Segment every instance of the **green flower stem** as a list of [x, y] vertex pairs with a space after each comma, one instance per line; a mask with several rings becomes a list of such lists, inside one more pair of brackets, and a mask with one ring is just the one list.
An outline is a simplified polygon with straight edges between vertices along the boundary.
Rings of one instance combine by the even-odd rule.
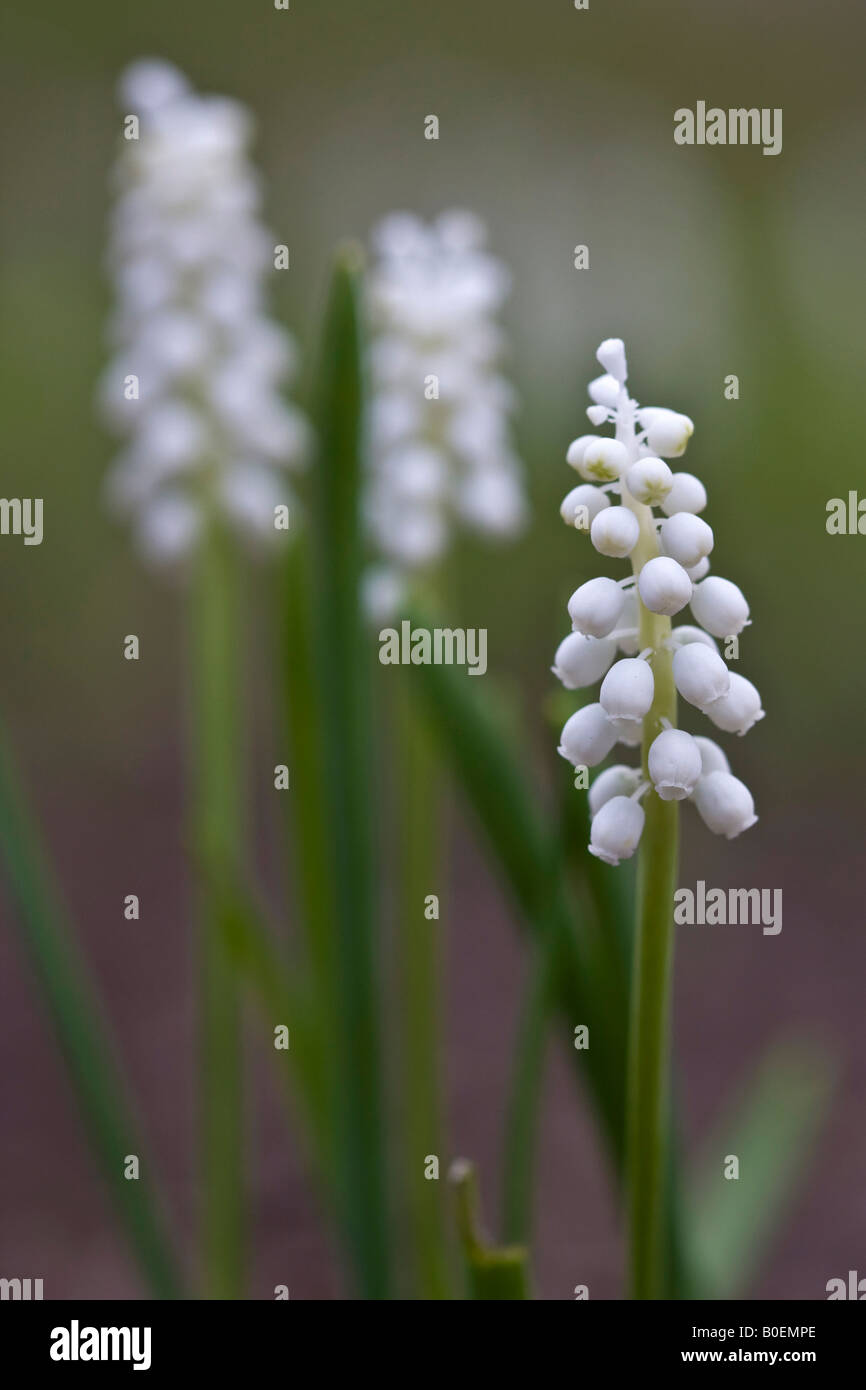
[[[0, 851], [8, 884], [12, 918], [31, 964], [70, 1079], [72, 1090], [95, 1157], [100, 1161], [122, 1227], [140, 1267], [145, 1282], [154, 1298], [176, 1300], [185, 1297], [182, 1280], [165, 1226], [164, 1213], [150, 1163], [144, 1160], [142, 1142], [124, 1081], [115, 1062], [116, 1048], [105, 1024], [87, 972], [76, 948], [74, 934], [62, 911], [35, 823], [21, 790], [4, 732], [0, 727]], [[129, 1181], [123, 1175], [125, 1155], [134, 1153], [142, 1159], [139, 1180]]]
[[446, 1161], [442, 1119], [441, 1044], [438, 1027], [441, 966], [440, 934], [444, 928], [443, 921], [425, 916], [425, 899], [434, 892], [442, 900], [438, 850], [440, 778], [429, 732], [404, 681], [396, 693], [399, 767], [397, 801], [400, 889], [397, 950], [400, 962], [401, 1037], [405, 1160], [407, 1167], [408, 1213], [419, 1294], [427, 1301], [450, 1298], [446, 1212], [443, 1208], [443, 1184], [424, 1177], [426, 1155]]
[[243, 1228], [243, 1139], [241, 1029], [239, 991], [226, 941], [226, 920], [233, 911], [233, 895], [243, 831], [240, 755], [239, 642], [236, 559], [231, 539], [215, 519], [206, 526], [197, 557], [191, 608], [193, 793], [191, 810], [195, 851], [202, 870], [199, 889], [201, 971], [200, 1055], [201, 1075], [202, 1254], [204, 1295], [214, 1300], [242, 1298]]
[[[643, 800], [646, 819], [639, 855], [637, 916], [633, 966], [627, 1093], [626, 1178], [630, 1240], [630, 1289], [633, 1299], [662, 1298], [666, 1284], [666, 1189], [670, 1124], [670, 1007], [673, 943], [673, 905], [676, 886], [678, 846], [678, 804], [661, 800], [651, 788]], [[671, 655], [664, 645], [672, 630], [669, 618], [650, 612], [640, 603], [640, 648], [653, 648], [654, 701], [643, 722], [642, 761], [646, 779], [649, 746], [664, 726], [663, 721], [676, 722], [677, 705]], [[634, 504], [642, 531], [632, 558], [636, 575], [646, 561], [659, 553], [651, 509]]]

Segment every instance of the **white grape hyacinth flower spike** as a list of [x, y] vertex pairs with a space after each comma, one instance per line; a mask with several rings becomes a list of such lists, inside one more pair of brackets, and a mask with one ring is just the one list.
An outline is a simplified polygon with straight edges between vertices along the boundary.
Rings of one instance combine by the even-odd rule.
[[[648, 793], [665, 801], [692, 800], [707, 827], [731, 839], [757, 821], [749, 789], [731, 773], [726, 754], [713, 740], [676, 729], [655, 705], [655, 668], [659, 655], [676, 692], [725, 732], [742, 735], [764, 716], [759, 693], [749, 680], [728, 668], [726, 659], [738, 653], [736, 640], [750, 622], [749, 606], [738, 586], [709, 572], [715, 537], [703, 513], [708, 497], [701, 479], [670, 464], [684, 453], [695, 428], [687, 415], [659, 407], [642, 408], [628, 393], [626, 352], [620, 339], [607, 339], [596, 353], [604, 373], [590, 383], [588, 417], [596, 428], [613, 425], [613, 435], [582, 434], [570, 443], [565, 460], [582, 480], [567, 493], [560, 507], [561, 518], [604, 558], [630, 560], [632, 574], [619, 580], [603, 574], [580, 583], [567, 603], [572, 632], [559, 643], [552, 670], [569, 691], [602, 682], [598, 702], [585, 704], [571, 715], [563, 730], [558, 751], [584, 776], [620, 744], [643, 745], [642, 768], [618, 763], [598, 774], [590, 788], [591, 852], [613, 866], [630, 857], [638, 846], [645, 818], [640, 799]], [[694, 622], [671, 627], [670, 620], [690, 606]], [[654, 645], [641, 650], [641, 632], [654, 634]]]
[[523, 472], [511, 435], [514, 392], [499, 368], [505, 340], [497, 319], [509, 291], [509, 274], [487, 248], [484, 224], [470, 212], [451, 211], [428, 223], [409, 213], [392, 213], [373, 230], [373, 259], [366, 288], [372, 334], [367, 482], [364, 502], [367, 531], [375, 562], [367, 577], [366, 600], [371, 616], [387, 616], [412, 576], [434, 565], [444, 555], [457, 528], [496, 538], [510, 538], [522, 529], [527, 517]]
[[109, 502], [131, 518], [138, 544], [148, 558], [160, 564], [182, 559], [195, 545], [206, 514], [215, 514], [256, 545], [276, 540], [291, 524], [291, 493], [285, 474], [305, 461], [309, 441], [306, 419], [281, 394], [295, 367], [294, 341], [265, 314], [265, 288], [279, 251], [259, 220], [259, 182], [248, 153], [253, 125], [247, 109], [230, 99], [196, 94], [178, 69], [157, 59], [134, 62], [122, 75], [119, 91], [125, 133], [117, 163], [108, 262], [115, 300], [110, 330], [113, 357], [100, 386], [100, 406], [108, 424], [124, 439], [124, 449], [108, 478]]

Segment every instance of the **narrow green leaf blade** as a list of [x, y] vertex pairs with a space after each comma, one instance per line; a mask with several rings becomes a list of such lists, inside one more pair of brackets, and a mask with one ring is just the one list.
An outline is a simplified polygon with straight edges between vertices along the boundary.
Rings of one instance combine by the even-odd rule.
[[[154, 1298], [179, 1299], [184, 1297], [183, 1281], [166, 1230], [165, 1218], [124, 1083], [114, 1060], [116, 1053], [70, 927], [60, 907], [40, 837], [21, 790], [4, 731], [0, 727], [0, 852], [14, 908], [12, 916], [40, 988], [42, 999], [65, 1061], [74, 1095], [93, 1150], [101, 1166], [127, 1238]], [[139, 1180], [130, 1182], [124, 1178], [124, 1156], [132, 1152], [142, 1158]]]
[[338, 1153], [340, 1164], [338, 1187], [343, 1206], [343, 1222], [364, 1298], [387, 1298], [390, 1286], [385, 1169], [383, 1081], [380, 1029], [381, 1008], [374, 885], [373, 810], [375, 802], [368, 650], [359, 609], [363, 551], [360, 519], [364, 387], [360, 332], [359, 254], [350, 248], [339, 256], [334, 273], [324, 332], [316, 415], [318, 454], [314, 476], [316, 491], [313, 520], [316, 563], [314, 627], [324, 735], [326, 789], [332, 818], [329, 875], [336, 894], [338, 1031], [336, 1039]]
[[[832, 1090], [832, 1066], [823, 1050], [798, 1041], [773, 1044], [747, 1087], [714, 1126], [691, 1195], [691, 1248], [700, 1284], [706, 1298], [725, 1299], [736, 1297], [754, 1274], [788, 1206], [797, 1183], [808, 1163]], [[739, 1178], [726, 1178], [724, 1172], [728, 1155], [739, 1160]]]

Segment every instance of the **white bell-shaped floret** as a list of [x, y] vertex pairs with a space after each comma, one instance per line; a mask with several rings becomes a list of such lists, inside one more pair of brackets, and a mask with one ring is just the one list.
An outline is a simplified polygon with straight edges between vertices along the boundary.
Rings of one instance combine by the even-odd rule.
[[610, 406], [605, 405], [595, 404], [587, 408], [586, 414], [592, 425], [598, 427], [608, 422], [612, 417], [613, 413]]
[[693, 798], [697, 809], [707, 827], [713, 832], [732, 839], [754, 824], [758, 819], [754, 812], [754, 803], [751, 793], [744, 783], [729, 773], [718, 770], [701, 777]]
[[578, 469], [582, 463], [585, 451], [589, 444], [597, 441], [598, 436], [591, 434], [587, 434], [579, 437], [572, 441], [568, 448], [566, 455], [566, 462], [573, 468]]
[[661, 548], [665, 554], [678, 561], [684, 568], [689, 569], [695, 566], [712, 551], [714, 541], [713, 530], [703, 519], [688, 512], [677, 512], [663, 521], [659, 529], [659, 537]]
[[703, 557], [696, 566], [687, 567], [687, 572], [694, 585], [707, 576], [710, 570], [710, 562], [708, 557]]
[[669, 645], [675, 650], [690, 643], [699, 643], [714, 651], [718, 650], [716, 642], [712, 636], [703, 629], [693, 625], [681, 624], [672, 630]]
[[615, 796], [604, 803], [592, 820], [589, 852], [609, 865], [616, 866], [623, 860], [632, 857], [637, 847], [644, 827], [645, 815], [638, 801], [625, 796]]
[[691, 795], [701, 775], [702, 764], [700, 751], [693, 736], [680, 729], [663, 729], [650, 746], [648, 757], [649, 775], [657, 793], [663, 801], [681, 800]]
[[620, 384], [612, 374], [607, 373], [590, 382], [588, 392], [591, 398], [595, 403], [612, 409], [616, 406], [619, 394]]
[[588, 800], [591, 815], [595, 816], [604, 804], [616, 796], [630, 797], [637, 789], [642, 779], [641, 769], [621, 764], [617, 764], [606, 769], [595, 778], [589, 789]]
[[693, 423], [688, 416], [664, 408], [651, 407], [638, 411], [638, 421], [647, 431], [647, 445], [651, 452], [664, 458], [674, 458], [683, 454], [694, 429]]
[[571, 489], [561, 503], [560, 514], [567, 525], [573, 526], [580, 530], [588, 531], [592, 522], [600, 511], [611, 506], [610, 500], [601, 489], [590, 484], [583, 483]]
[[750, 730], [756, 722], [764, 718], [759, 692], [751, 681], [737, 673], [731, 673], [729, 692], [706, 708], [705, 712], [715, 725], [727, 732], [735, 733], [741, 736]]
[[592, 685], [603, 677], [612, 663], [617, 653], [617, 642], [606, 638], [598, 639], [575, 632], [568, 635], [559, 645], [556, 651], [553, 672], [567, 689], [577, 689]]
[[681, 511], [696, 514], [704, 510], [707, 504], [707, 494], [703, 483], [695, 476], [687, 472], [675, 472], [673, 476], [672, 487], [661, 505], [663, 511], [669, 516]]
[[738, 635], [749, 622], [749, 607], [740, 589], [732, 582], [718, 576], [711, 575], [696, 585], [691, 598], [692, 613], [699, 624], [716, 637], [723, 638]]
[[731, 683], [731, 675], [725, 663], [719, 654], [700, 643], [692, 642], [676, 650], [673, 657], [673, 678], [678, 691], [683, 698], [702, 711], [729, 692]]
[[638, 588], [641, 600], [647, 609], [654, 613], [671, 616], [680, 611], [690, 601], [693, 586], [684, 569], [678, 562], [667, 556], [651, 558], [643, 567], [638, 578]]
[[603, 555], [614, 558], [624, 558], [629, 555], [637, 543], [640, 532], [639, 520], [630, 509], [624, 506], [612, 506], [599, 512], [591, 524], [590, 537], [594, 548]]
[[625, 383], [627, 376], [627, 366], [625, 350], [623, 341], [618, 338], [611, 338], [603, 341], [597, 350], [596, 357], [602, 367], [620, 383]]
[[652, 704], [654, 692], [654, 677], [648, 662], [640, 658], [625, 658], [616, 662], [609, 670], [602, 683], [599, 698], [602, 705], [612, 719], [641, 720]]
[[674, 477], [667, 463], [658, 457], [646, 456], [630, 466], [625, 475], [625, 483], [629, 493], [639, 503], [653, 507], [660, 505], [670, 492]]
[[616, 733], [616, 740], [629, 747], [638, 747], [642, 744], [643, 732], [643, 721], [639, 718], [623, 717], [611, 718], [610, 722]]
[[558, 753], [576, 767], [580, 766], [591, 767], [602, 761], [612, 749], [616, 740], [616, 732], [608, 720], [606, 713], [600, 704], [594, 703], [581, 708], [570, 717], [563, 728]]
[[576, 466], [582, 477], [591, 482], [611, 482], [616, 480], [628, 463], [629, 455], [626, 446], [615, 439], [595, 437], [584, 449], [581, 460]]
[[625, 593], [625, 599], [617, 627], [619, 651], [624, 655], [633, 656], [640, 652], [639, 629], [639, 602], [636, 588], [629, 588]]
[[719, 745], [712, 740], [703, 736], [695, 736], [695, 742], [698, 746], [701, 754], [702, 766], [702, 777], [708, 776], [711, 772], [718, 771], [729, 773], [730, 767], [727, 757]]
[[597, 577], [582, 584], [571, 596], [568, 602], [568, 610], [574, 631], [583, 633], [588, 636], [605, 637], [615, 628], [622, 612], [624, 600], [623, 590], [615, 581], [606, 577]]

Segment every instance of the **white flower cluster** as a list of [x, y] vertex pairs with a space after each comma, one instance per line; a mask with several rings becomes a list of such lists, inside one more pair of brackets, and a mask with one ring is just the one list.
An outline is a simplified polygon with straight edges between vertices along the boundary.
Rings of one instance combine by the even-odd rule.
[[376, 258], [369, 275], [369, 311], [373, 331], [369, 455], [370, 476], [365, 501], [367, 528], [381, 565], [367, 577], [370, 608], [397, 598], [405, 576], [435, 562], [446, 550], [454, 523], [494, 536], [511, 536], [522, 526], [526, 512], [520, 465], [511, 440], [512, 389], [496, 367], [504, 349], [502, 334], [495, 320], [510, 288], [505, 267], [486, 251], [484, 225], [469, 212], [452, 211], [428, 225], [409, 213], [390, 214], [374, 232]]
[[[723, 731], [743, 735], [764, 715], [757, 689], [748, 679], [729, 670], [714, 639], [731, 639], [750, 622], [747, 602], [736, 584], [708, 573], [714, 538], [710, 527], [699, 515], [708, 500], [702, 483], [690, 473], [672, 470], [666, 460], [681, 456], [694, 429], [690, 418], [664, 408], [642, 408], [628, 395], [625, 350], [620, 339], [604, 341], [596, 354], [606, 372], [588, 386], [593, 403], [587, 411], [592, 425], [614, 424], [614, 436], [584, 435], [571, 443], [566, 459], [584, 481], [569, 492], [560, 509], [566, 523], [586, 532], [599, 554], [632, 560], [633, 576], [618, 582], [602, 576], [580, 585], [567, 604], [573, 630], [558, 647], [553, 671], [569, 690], [602, 682], [598, 702], [583, 706], [565, 723], [558, 752], [576, 767], [590, 768], [601, 762], [618, 742], [639, 746], [656, 696], [657, 658], [661, 647], [677, 692]], [[731, 772], [726, 756], [714, 741], [671, 727], [669, 719], [649, 719], [646, 771], [618, 764], [597, 776], [590, 790], [591, 852], [614, 866], [635, 852], [645, 823], [640, 798], [651, 789], [663, 800], [691, 799], [709, 829], [731, 839], [756, 822], [752, 795]], [[671, 627], [669, 619], [688, 605], [697, 624]], [[640, 628], [653, 633], [658, 645], [640, 650]], [[656, 617], [642, 624], [640, 615]]]
[[181, 557], [194, 545], [206, 507], [214, 508], [244, 533], [262, 538], [275, 536], [275, 507], [289, 500], [280, 469], [300, 462], [308, 436], [305, 421], [278, 393], [294, 364], [293, 340], [264, 315], [262, 284], [275, 250], [258, 218], [259, 186], [247, 154], [252, 125], [246, 109], [228, 99], [196, 95], [180, 72], [164, 62], [147, 60], [131, 65], [120, 82], [126, 136], [116, 172], [118, 195], [112, 222], [109, 263], [117, 300], [110, 333], [115, 354], [99, 391], [106, 418], [128, 442], [108, 481], [112, 502], [133, 517], [137, 538], [146, 555], [158, 561]]

